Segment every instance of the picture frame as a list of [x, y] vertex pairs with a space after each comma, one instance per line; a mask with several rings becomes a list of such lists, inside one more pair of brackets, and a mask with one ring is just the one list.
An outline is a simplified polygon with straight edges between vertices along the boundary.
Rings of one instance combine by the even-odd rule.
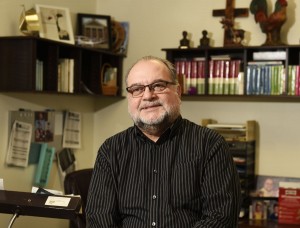
[[39, 35], [41, 38], [45, 38], [66, 43], [73, 44], [75, 43], [74, 39], [74, 35], [71, 22], [70, 13], [68, 8], [52, 6], [46, 5], [36, 4], [36, 11], [39, 17], [40, 25]]
[[76, 44], [81, 46], [85, 46], [93, 48], [102, 49], [112, 51], [112, 36], [111, 17], [108, 15], [103, 15], [87, 14], [77, 13], [77, 27]]
[[266, 201], [262, 200], [253, 200], [251, 205], [249, 207], [249, 219], [258, 220], [266, 220], [268, 217], [268, 205]]

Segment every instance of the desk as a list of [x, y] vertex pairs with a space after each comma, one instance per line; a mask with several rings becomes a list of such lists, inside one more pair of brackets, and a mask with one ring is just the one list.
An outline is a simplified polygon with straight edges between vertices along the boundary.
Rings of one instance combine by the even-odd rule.
[[[78, 197], [67, 197], [71, 198], [69, 203], [66, 207], [51, 205], [52, 206], [44, 205], [49, 196], [44, 194], [38, 194], [25, 192], [9, 191], [0, 190], [0, 213], [14, 214], [13, 221], [17, 217], [22, 215], [29, 216], [33, 216], [53, 218], [69, 219], [72, 220], [76, 218], [80, 210], [81, 206], [81, 199]], [[55, 196], [58, 197], [66, 197], [64, 196]]]
[[243, 220], [239, 221], [239, 228], [251, 228], [256, 227], [273, 228], [297, 228], [300, 226], [298, 225], [282, 224], [278, 224], [278, 223], [274, 221], [258, 220]]

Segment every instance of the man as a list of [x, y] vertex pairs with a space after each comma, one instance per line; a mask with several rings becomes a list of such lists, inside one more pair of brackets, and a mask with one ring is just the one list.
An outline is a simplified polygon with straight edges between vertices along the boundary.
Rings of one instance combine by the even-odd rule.
[[141, 59], [135, 63], [126, 76], [128, 111], [135, 125], [107, 139], [99, 149], [90, 186], [86, 212], [88, 227], [95, 228], [106, 227], [131, 228], [144, 228], [152, 227], [167, 228], [226, 227], [230, 228], [237, 227], [237, 223], [240, 206], [240, 192], [239, 179], [232, 158], [229, 153], [227, 144], [222, 137], [215, 132], [182, 118], [180, 113], [181, 95], [181, 89], [177, 82], [176, 71], [171, 63], [165, 60], [149, 56]]

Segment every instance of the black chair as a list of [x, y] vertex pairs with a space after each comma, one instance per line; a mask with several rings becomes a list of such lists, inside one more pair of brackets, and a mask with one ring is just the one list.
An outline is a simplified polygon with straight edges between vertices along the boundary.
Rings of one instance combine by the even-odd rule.
[[86, 226], [86, 222], [85, 209], [87, 201], [88, 190], [93, 170], [94, 169], [91, 168], [87, 169], [77, 170], [67, 174], [64, 181], [64, 186], [65, 194], [70, 194], [79, 195], [81, 196], [82, 204], [82, 214], [78, 215], [79, 216], [75, 219], [77, 220], [72, 220], [71, 219], [69, 228], [85, 228]]

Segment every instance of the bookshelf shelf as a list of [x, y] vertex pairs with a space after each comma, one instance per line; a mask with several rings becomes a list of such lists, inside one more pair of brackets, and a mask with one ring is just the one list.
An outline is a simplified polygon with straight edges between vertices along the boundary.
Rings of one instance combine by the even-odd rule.
[[[177, 69], [180, 81], [184, 88], [183, 93], [183, 99], [190, 101], [243, 101], [266, 102], [300, 102], [300, 73], [292, 76], [290, 66], [300, 66], [300, 45], [288, 45], [286, 46], [252, 46], [230, 47], [211, 47], [182, 49], [176, 48], [163, 48], [162, 51], [166, 52], [166, 58], [173, 63], [174, 63]], [[271, 73], [265, 74], [250, 71], [250, 62], [254, 62], [255, 67], [264, 62], [267, 65], [271, 65], [271, 61], [279, 64], [282, 69], [279, 74]], [[232, 73], [233, 71], [230, 66], [235, 60], [239, 62], [236, 69], [239, 69], [237, 74]], [[202, 61], [204, 69], [200, 70], [199, 63]], [[273, 82], [275, 77], [277, 77], [275, 87]], [[197, 67], [199, 69], [193, 68], [193, 64]], [[232, 88], [233, 92], [227, 88]], [[224, 72], [219, 74], [218, 71]], [[298, 92], [292, 91], [297, 89]], [[226, 68], [226, 64], [230, 65]], [[263, 82], [262, 78], [266, 79]], [[196, 60], [198, 63], [194, 64]]]
[[[17, 36], [13, 37], [0, 37], [0, 92], [28, 92], [35, 93], [37, 92], [51, 94], [67, 94], [84, 95], [89, 94], [93, 96], [105, 96], [102, 90], [101, 71], [104, 64], [108, 64], [112, 67], [117, 68], [117, 73], [116, 78], [118, 90], [113, 96], [121, 97], [123, 61], [124, 55], [117, 54], [104, 50], [83, 47], [41, 38], [26, 36]], [[66, 73], [68, 82], [67, 84], [67, 90], [62, 90], [60, 85], [63, 81], [61, 79], [63, 70]], [[66, 60], [71, 60], [67, 63], [67, 67], [61, 68], [61, 59]], [[42, 63], [41, 67], [37, 62]]]
[[298, 96], [286, 96], [282, 95], [278, 96], [264, 95], [259, 96], [257, 95], [183, 95], [181, 100], [190, 101], [212, 101], [233, 102], [271, 102], [278, 103], [282, 102], [284, 103], [288, 102], [291, 103], [295, 103], [300, 102], [300, 97]]

